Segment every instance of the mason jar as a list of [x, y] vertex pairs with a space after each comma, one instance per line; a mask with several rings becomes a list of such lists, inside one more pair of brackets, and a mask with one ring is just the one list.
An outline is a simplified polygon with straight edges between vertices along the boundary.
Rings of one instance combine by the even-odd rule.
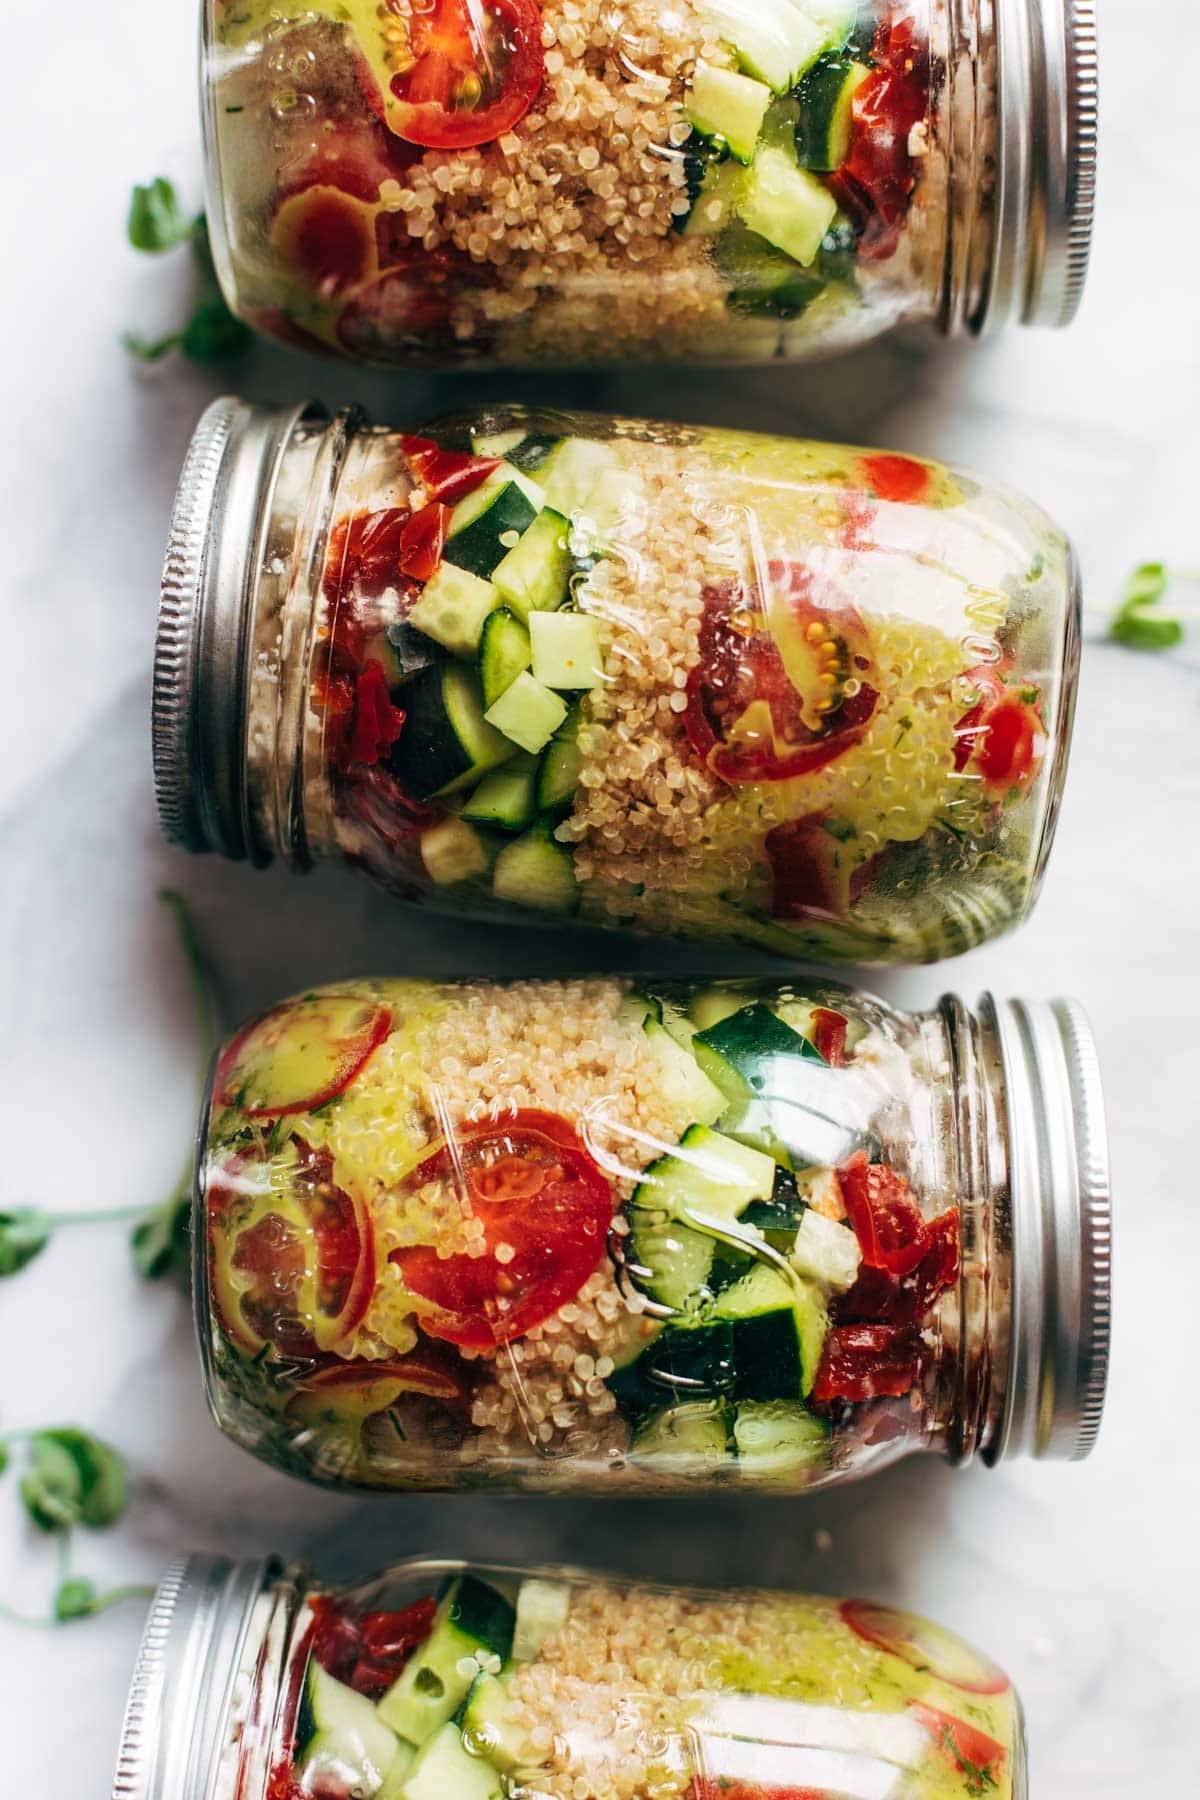
[[218, 1055], [200, 1134], [193, 1228], [195, 1309], [208, 1403], [221, 1430], [282, 1471], [337, 1487], [646, 1493], [707, 1488], [800, 1491], [860, 1477], [918, 1450], [954, 1460], [1084, 1456], [1098, 1431], [1106, 1379], [1109, 1317], [1109, 1191], [1099, 1078], [1089, 1030], [1074, 1004], [982, 1001], [974, 1015], [953, 997], [918, 1015], [824, 980], [665, 983], [609, 978], [546, 982], [355, 980], [301, 994], [246, 1024]]
[[1079, 650], [1079, 600], [1073, 555], [1061, 533], [1035, 506], [993, 482], [913, 458], [751, 434], [507, 408], [470, 413], [415, 432], [370, 426], [357, 412], [265, 411], [222, 399], [202, 419], [183, 472], [167, 554], [154, 689], [154, 746], [160, 817], [173, 842], [255, 862], [339, 860], [364, 869], [400, 897], [487, 919], [566, 920], [755, 946], [811, 961], [922, 962], [959, 952], [1017, 923], [1033, 904], [1054, 834], [1072, 721]]
[[113, 1800], [612, 1800], [802, 1800], [837, 1794], [868, 1800], [1023, 1800], [1028, 1793], [1022, 1706], [1004, 1670], [954, 1633], [908, 1612], [875, 1603], [761, 1590], [695, 1591], [562, 1568], [530, 1570], [429, 1559], [408, 1559], [353, 1585], [332, 1585], [301, 1568], [192, 1555], [169, 1566], [152, 1606], [134, 1672], [119, 1754]]
[[620, 0], [206, 0], [203, 67], [209, 225], [220, 280], [235, 312], [289, 344], [383, 365], [548, 365], [636, 359], [745, 360], [811, 358], [857, 346], [901, 321], [928, 321], [947, 334], [1008, 322], [1064, 326], [1075, 313], [1085, 281], [1095, 186], [1097, 75], [1094, 0]]

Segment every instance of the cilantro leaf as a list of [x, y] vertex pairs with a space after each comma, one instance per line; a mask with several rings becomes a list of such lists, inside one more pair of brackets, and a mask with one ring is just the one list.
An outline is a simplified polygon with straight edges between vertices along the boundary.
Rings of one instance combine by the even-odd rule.
[[132, 193], [127, 224], [128, 239], [134, 248], [147, 253], [157, 254], [181, 244], [191, 235], [192, 227], [181, 210], [174, 187], [167, 178], [159, 177], [147, 184], [135, 186]]
[[1184, 628], [1181, 618], [1155, 610], [1166, 594], [1169, 578], [1166, 566], [1161, 563], [1146, 563], [1138, 567], [1127, 581], [1120, 604], [1110, 623], [1109, 638], [1129, 648], [1148, 651], [1161, 651], [1176, 647], [1183, 640]]
[[13, 1210], [0, 1212], [0, 1278], [16, 1274], [39, 1255], [46, 1245], [51, 1234], [52, 1225], [48, 1216], [39, 1210], [30, 1208], [19, 1208]]
[[127, 1505], [128, 1485], [124, 1459], [111, 1445], [77, 1428], [67, 1427], [36, 1432], [31, 1439], [29, 1466], [20, 1484], [21, 1497], [30, 1518], [42, 1530], [55, 1532], [79, 1523], [97, 1530], [115, 1522]]

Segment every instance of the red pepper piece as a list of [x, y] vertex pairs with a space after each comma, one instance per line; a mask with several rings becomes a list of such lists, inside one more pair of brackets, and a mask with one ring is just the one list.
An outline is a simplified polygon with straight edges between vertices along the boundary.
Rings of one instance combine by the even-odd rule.
[[369, 1652], [375, 1659], [403, 1663], [414, 1648], [430, 1635], [436, 1610], [436, 1601], [431, 1597], [424, 1597], [397, 1611], [376, 1611], [363, 1615], [360, 1621], [362, 1637]]
[[959, 1265], [959, 1227], [957, 1214], [952, 1208], [930, 1222], [925, 1230], [925, 1247], [917, 1267], [904, 1278], [864, 1263], [853, 1286], [837, 1300], [835, 1310], [838, 1323], [882, 1323], [916, 1325], [923, 1319], [937, 1298], [957, 1280]]
[[430, 502], [411, 515], [400, 536], [399, 567], [402, 573], [418, 581], [427, 582], [436, 570], [441, 559], [451, 508], [440, 502]]
[[843, 166], [828, 179], [832, 192], [861, 229], [858, 254], [868, 260], [885, 260], [895, 253], [917, 179], [917, 161], [908, 153], [912, 128], [926, 119], [929, 100], [930, 61], [927, 44], [918, 39], [915, 19], [881, 23], [871, 52], [875, 67], [854, 95], [850, 146]]
[[860, 1152], [838, 1172], [844, 1201], [866, 1265], [900, 1277], [911, 1274], [922, 1260], [926, 1247], [926, 1222], [905, 1178], [884, 1164], [869, 1164], [865, 1152]]
[[350, 762], [374, 765], [399, 737], [405, 721], [405, 713], [391, 704], [390, 692], [385, 671], [380, 661], [373, 659], [366, 663], [360, 672], [355, 687], [355, 713], [348, 754]]
[[879, 453], [861, 458], [861, 468], [877, 499], [904, 504], [920, 504], [927, 495], [931, 482], [928, 468], [916, 460], [900, 455]]
[[315, 1617], [310, 1654], [320, 1667], [336, 1679], [346, 1681], [362, 1650], [361, 1632], [355, 1621], [324, 1598], [318, 1598], [314, 1605]]
[[326, 598], [332, 602], [340, 601], [354, 588], [367, 595], [377, 595], [397, 582], [400, 545], [403, 529], [411, 515], [407, 510], [389, 508], [374, 512], [362, 512], [337, 521], [331, 533], [323, 586]]
[[417, 436], [405, 436], [401, 443], [413, 473], [431, 499], [452, 505], [481, 485], [500, 464], [500, 458], [479, 458], [462, 452], [446, 451], [432, 440]]
[[856, 1403], [876, 1397], [900, 1397], [908, 1393], [921, 1378], [922, 1344], [915, 1330], [888, 1325], [855, 1325], [837, 1326], [828, 1333], [811, 1396], [818, 1403], [839, 1399]]
[[833, 1009], [818, 1007], [813, 1012], [814, 1046], [826, 1063], [832, 1067], [844, 1067], [846, 1062], [846, 1041], [848, 1021], [845, 1016]]

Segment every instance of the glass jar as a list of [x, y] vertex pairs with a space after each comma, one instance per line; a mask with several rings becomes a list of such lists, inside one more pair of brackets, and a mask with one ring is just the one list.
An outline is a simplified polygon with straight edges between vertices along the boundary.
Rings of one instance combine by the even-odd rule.
[[218, 272], [231, 306], [254, 325], [290, 344], [384, 365], [576, 364], [618, 360], [811, 358], [856, 346], [901, 321], [927, 320], [949, 333], [1007, 321], [1062, 326], [1075, 314], [1085, 280], [1094, 196], [1097, 105], [1096, 32], [1091, 0], [697, 0], [206, 0], [204, 65], [209, 219]]
[[367, 425], [357, 413], [264, 412], [227, 399], [204, 415], [185, 467], [168, 550], [155, 681], [155, 756], [161, 820], [174, 842], [262, 863], [279, 853], [299, 868], [328, 857], [364, 868], [401, 897], [487, 918], [566, 920], [755, 945], [810, 961], [919, 962], [957, 953], [1018, 922], [1034, 902], [1057, 816], [1074, 705], [1079, 601], [1071, 547], [1036, 507], [992, 483], [915, 459], [741, 433], [506, 409], [462, 416], [417, 435]]
[[947, 1629], [886, 1605], [760, 1590], [709, 1592], [672, 1588], [560, 1568], [535, 1570], [410, 1559], [352, 1586], [331, 1586], [302, 1569], [192, 1555], [169, 1567], [152, 1607], [133, 1677], [113, 1800], [381, 1800], [814, 1800], [825, 1795], [857, 1800], [1025, 1800], [1027, 1783], [1022, 1711], [1002, 1669]]
[[1109, 1224], [1102, 1106], [1090, 1033], [1074, 1005], [983, 1001], [975, 1016], [950, 997], [935, 1012], [902, 1015], [871, 996], [823, 981], [682, 983], [602, 978], [564, 982], [357, 980], [289, 999], [244, 1027], [219, 1054], [201, 1132], [193, 1227], [197, 1324], [209, 1403], [220, 1429], [265, 1461], [304, 1478], [350, 1487], [655, 1492], [717, 1486], [800, 1491], [859, 1477], [919, 1449], [954, 1459], [1085, 1455], [1098, 1431], [1108, 1364]]

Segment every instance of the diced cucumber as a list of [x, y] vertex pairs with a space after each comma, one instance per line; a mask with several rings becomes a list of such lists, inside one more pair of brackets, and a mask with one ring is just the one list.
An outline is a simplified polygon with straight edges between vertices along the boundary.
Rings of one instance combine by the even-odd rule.
[[763, 1479], [786, 1478], [828, 1467], [830, 1459], [830, 1428], [827, 1422], [813, 1415], [799, 1402], [778, 1400], [759, 1403], [742, 1403], [738, 1407], [733, 1429], [737, 1454], [744, 1474]]
[[532, 667], [535, 678], [549, 688], [562, 690], [591, 689], [603, 679], [603, 660], [598, 622], [593, 616], [574, 611], [532, 613], [529, 622], [529, 635], [532, 648]]
[[487, 723], [530, 754], [535, 754], [543, 748], [563, 723], [567, 715], [566, 702], [527, 671], [522, 671], [487, 710], [485, 716]]
[[727, 1106], [726, 1097], [704, 1072], [688, 1049], [681, 1046], [659, 1021], [649, 1017], [644, 1024], [645, 1039], [659, 1067], [659, 1090], [670, 1106], [679, 1113], [704, 1125], [713, 1125]]
[[390, 767], [405, 787], [419, 801], [473, 784], [485, 773], [515, 754], [512, 741], [491, 727], [484, 718], [481, 689], [475, 671], [452, 661], [443, 661], [420, 672], [404, 685], [405, 727], [390, 754]]
[[689, 1002], [688, 1013], [697, 1030], [705, 1030], [755, 1002], [744, 990], [725, 985], [699, 989]]
[[486, 845], [478, 832], [461, 817], [452, 815], [421, 832], [419, 843], [422, 860], [430, 879], [437, 885], [454, 885], [485, 873], [490, 861]]
[[790, 1253], [807, 1206], [807, 1200], [800, 1196], [794, 1171], [777, 1165], [772, 1195], [769, 1200], [753, 1202], [740, 1216], [740, 1224], [752, 1226], [761, 1233], [768, 1243], [782, 1253]]
[[733, 1466], [732, 1411], [724, 1401], [703, 1400], [665, 1408], [645, 1418], [635, 1432], [631, 1446], [631, 1457], [638, 1465], [661, 1468], [668, 1473], [701, 1476], [722, 1465]]
[[571, 565], [571, 554], [568, 542], [570, 522], [563, 514], [547, 506], [538, 515], [516, 543], [495, 567], [492, 578], [501, 597], [522, 620], [537, 611], [555, 611], [566, 598]]
[[511, 832], [524, 831], [535, 815], [535, 791], [539, 764], [532, 758], [518, 754], [509, 762], [485, 777], [474, 790], [462, 808], [461, 819]]
[[500, 606], [485, 619], [479, 644], [479, 671], [485, 708], [490, 707], [504, 694], [520, 673], [531, 666], [532, 656], [529, 632], [519, 618], [505, 607]]
[[461, 500], [451, 513], [442, 560], [460, 567], [487, 579], [533, 521], [544, 503], [541, 487], [510, 464], [502, 463], [479, 488]]
[[485, 620], [500, 603], [499, 593], [491, 582], [444, 561], [428, 582], [408, 615], [407, 623], [457, 656], [474, 657], [479, 648]]
[[713, 1308], [714, 1318], [730, 1320], [733, 1330], [733, 1356], [736, 1375], [735, 1394], [741, 1400], [802, 1399], [812, 1391], [828, 1327], [828, 1312], [820, 1291], [811, 1284], [785, 1278], [774, 1269], [759, 1264], [719, 1293]]
[[304, 1774], [306, 1787], [320, 1776], [340, 1777], [364, 1796], [377, 1793], [398, 1750], [397, 1734], [381, 1719], [374, 1703], [326, 1672], [312, 1657], [308, 1663], [296, 1728], [297, 1772]]
[[848, 1226], [828, 1218], [809, 1207], [801, 1220], [790, 1254], [790, 1260], [798, 1272], [832, 1293], [844, 1293], [854, 1284], [860, 1267], [861, 1253], [854, 1231]]
[[481, 1756], [471, 1754], [464, 1745], [458, 1727], [448, 1720], [417, 1754], [401, 1790], [403, 1800], [503, 1800], [503, 1782], [496, 1768]]
[[581, 720], [581, 710], [577, 703], [570, 708], [567, 718], [546, 747], [538, 770], [536, 800], [538, 811], [557, 812], [566, 808], [573, 801], [582, 764], [582, 754], [577, 743]]
[[397, 1740], [397, 1749], [392, 1761], [385, 1772], [383, 1784], [373, 1800], [404, 1800], [404, 1785], [415, 1759], [417, 1753], [413, 1746], [401, 1740]]
[[826, 186], [810, 172], [799, 168], [779, 148], [760, 149], [749, 171], [739, 207], [741, 222], [806, 268], [815, 261], [825, 234], [837, 214], [837, 202]]
[[429, 1638], [412, 1654], [405, 1668], [378, 1704], [378, 1717], [400, 1737], [417, 1746], [424, 1745], [459, 1708], [479, 1670], [477, 1655], [482, 1652], [506, 1661], [510, 1653], [514, 1622], [513, 1606], [497, 1590], [468, 1573], [451, 1577], [441, 1595]]
[[732, 308], [757, 316], [787, 319], [797, 318], [825, 288], [825, 280], [821, 273], [807, 271], [739, 221], [735, 221], [720, 234], [713, 247], [714, 264], [730, 285], [728, 303]]
[[733, 156], [743, 163], [751, 162], [766, 111], [771, 99], [771, 89], [765, 84], [743, 75], [700, 61], [696, 67], [686, 105], [687, 115], [694, 128], [704, 136], [726, 144]]
[[502, 1771], [510, 1770], [529, 1758], [524, 1736], [514, 1719], [511, 1701], [503, 1680], [494, 1674], [484, 1673], [477, 1676], [455, 1721], [461, 1732], [464, 1749]]
[[551, 452], [562, 440], [556, 435], [525, 431], [518, 428], [509, 431], [472, 438], [472, 448], [476, 455], [486, 457], [498, 456], [506, 460], [523, 473], [532, 474], [541, 468]]
[[863, 9], [859, 0], [792, 0], [792, 4], [808, 16], [823, 33], [826, 46], [833, 49], [841, 48], [848, 40], [856, 25], [860, 12], [865, 11], [871, 15], [868, 28], [873, 37], [876, 27], [875, 6]]
[[796, 90], [799, 112], [795, 135], [797, 159], [801, 167], [814, 171], [829, 172], [839, 169], [846, 158], [850, 144], [854, 96], [872, 71], [866, 65], [846, 56], [825, 54], [806, 72]]
[[531, 1577], [523, 1581], [517, 1595], [512, 1655], [515, 1661], [531, 1661], [539, 1655], [547, 1639], [561, 1630], [567, 1622], [571, 1605], [571, 1589], [566, 1583]]
[[536, 824], [531, 830], [500, 851], [493, 873], [493, 891], [497, 899], [550, 912], [569, 913], [577, 908], [579, 896], [571, 853], [562, 845], [557, 843], [548, 827]]
[[[723, 1133], [761, 1149], [794, 1168], [838, 1167], [864, 1145], [864, 1135], [855, 1124], [844, 1122], [820, 1112], [798, 1091], [792, 1099], [781, 1093], [769, 1098], [733, 1103], [719, 1121]], [[818, 1070], [820, 1065], [805, 1063], [805, 1070]]]
[[792, 1062], [807, 1057], [822, 1061], [811, 1044], [785, 1023], [766, 1005], [761, 1002], [742, 1008], [696, 1034], [691, 1043], [698, 1064], [731, 1102], [742, 1102], [755, 1097], [767, 1098], [788, 1093]]
[[705, 1299], [717, 1241], [704, 1233], [703, 1217], [731, 1224], [752, 1200], [768, 1198], [773, 1188], [774, 1165], [770, 1158], [698, 1124], [688, 1129], [676, 1150], [648, 1166], [633, 1196], [630, 1211], [630, 1248], [634, 1262], [646, 1272], [637, 1279], [650, 1296], [679, 1311], [694, 1311]]
[[743, 69], [779, 93], [786, 91], [828, 44], [828, 32], [790, 0], [703, 0], [702, 12], [720, 38], [731, 47]]
[[609, 1377], [608, 1383], [624, 1414], [636, 1424], [648, 1414], [660, 1411], [665, 1404], [678, 1405], [691, 1400], [720, 1398], [731, 1393], [735, 1378], [732, 1324], [724, 1321], [714, 1324], [664, 1329], [633, 1363]]
[[743, 189], [746, 173], [742, 164], [732, 160], [710, 163], [701, 182], [691, 209], [683, 226], [683, 236], [715, 237], [734, 217]]
[[618, 456], [611, 446], [600, 441], [569, 436], [561, 440], [547, 458], [539, 473], [545, 496], [545, 504], [568, 518], [586, 509], [602, 478], [621, 472]]

